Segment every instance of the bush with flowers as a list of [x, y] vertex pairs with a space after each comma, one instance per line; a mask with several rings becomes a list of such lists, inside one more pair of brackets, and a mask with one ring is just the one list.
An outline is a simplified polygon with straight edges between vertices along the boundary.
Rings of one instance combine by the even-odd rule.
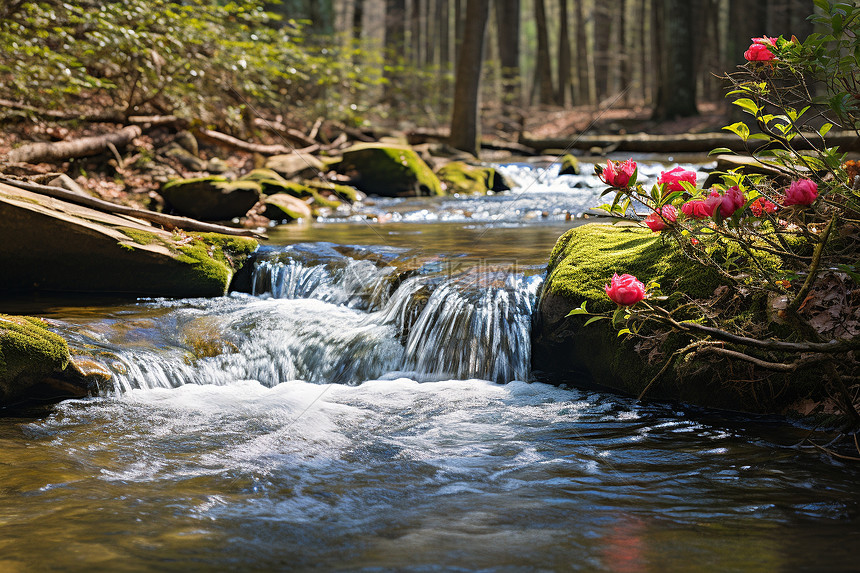
[[696, 173], [679, 167], [664, 172], [650, 189], [640, 183], [634, 161], [609, 162], [595, 169], [613, 200], [602, 207], [618, 218], [636, 222], [661, 235], [662, 248], [684, 255], [690, 268], [706, 267], [722, 279], [710, 297], [697, 299], [676, 290], [663, 294], [650, 277], [622, 273], [606, 278], [605, 295], [617, 306], [613, 313], [593, 313], [584, 304], [567, 315], [588, 315], [587, 323], [609, 319], [622, 335], [638, 340], [638, 348], [674, 340], [672, 353], [660, 356], [664, 364], [643, 389], [640, 396], [675, 370], [707, 362], [723, 383], [753, 389], [773, 385], [812, 384], [818, 388], [819, 406], [838, 413], [849, 430], [860, 428], [860, 172], [838, 149], [827, 145], [827, 134], [833, 126], [856, 131], [860, 128], [860, 6], [816, 0], [818, 11], [812, 18], [827, 34], [814, 34], [802, 42], [795, 38], [754, 38], [744, 56], [749, 62], [730, 76], [730, 98], [752, 119], [725, 127], [746, 142], [749, 155], [782, 174], [777, 177], [729, 171], [720, 174], [722, 182], [707, 189], [697, 187]]

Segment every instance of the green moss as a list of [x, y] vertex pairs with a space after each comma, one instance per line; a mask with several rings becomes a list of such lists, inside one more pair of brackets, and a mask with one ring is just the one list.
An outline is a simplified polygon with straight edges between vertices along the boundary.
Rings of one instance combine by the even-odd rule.
[[663, 244], [661, 236], [646, 229], [595, 224], [591, 224], [572, 229], [559, 238], [550, 257], [546, 286], [549, 292], [569, 298], [574, 301], [587, 300], [594, 311], [603, 311], [611, 309], [613, 305], [605, 295], [604, 287], [615, 273], [633, 275], [645, 283], [655, 281], [659, 283], [664, 294], [681, 292], [695, 298], [703, 298], [711, 296], [716, 288], [725, 282], [716, 272], [700, 265], [693, 263], [669, 244]]
[[487, 172], [492, 168], [485, 168], [470, 165], [462, 161], [453, 161], [443, 166], [437, 171], [437, 175], [442, 182], [446, 185], [448, 193], [481, 194], [486, 194], [488, 190], [492, 188], [492, 183], [488, 181], [496, 174], [494, 169], [491, 174]]
[[340, 199], [353, 203], [359, 199], [359, 191], [352, 186], [327, 182], [304, 181], [305, 185], [320, 192], [332, 192]]
[[136, 243], [142, 245], [148, 245], [156, 243], [164, 244], [166, 242], [155, 233], [131, 228], [124, 227], [117, 229]]
[[580, 167], [578, 159], [571, 154], [564, 154], [561, 159], [561, 163], [559, 175], [580, 175]]
[[211, 183], [215, 184], [228, 182], [228, 178], [218, 175], [216, 176], [208, 176], [195, 178], [181, 179], [182, 178], [172, 179], [163, 185], [162, 190], [168, 190], [172, 188], [192, 184]]
[[67, 366], [70, 358], [67, 343], [62, 337], [48, 330], [46, 324], [38, 318], [4, 315], [0, 315], [0, 388], [5, 389], [7, 394], [14, 393], [14, 388], [8, 388], [20, 374], [44, 374], [56, 370], [62, 370]]
[[353, 176], [355, 184], [360, 190], [370, 193], [387, 196], [408, 195], [444, 195], [440, 180], [411, 147], [400, 145], [358, 144], [343, 152], [343, 159], [336, 167], [341, 172]]

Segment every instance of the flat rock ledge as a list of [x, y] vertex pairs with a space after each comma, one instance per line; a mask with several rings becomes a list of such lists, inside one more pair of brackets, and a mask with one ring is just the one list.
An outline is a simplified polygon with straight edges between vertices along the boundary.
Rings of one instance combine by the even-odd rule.
[[209, 233], [192, 233], [166, 231], [134, 218], [106, 213], [10, 186], [0, 184], [0, 278], [0, 292], [53, 292], [165, 297], [198, 297], [221, 296], [228, 291], [232, 278], [259, 245], [254, 239]]

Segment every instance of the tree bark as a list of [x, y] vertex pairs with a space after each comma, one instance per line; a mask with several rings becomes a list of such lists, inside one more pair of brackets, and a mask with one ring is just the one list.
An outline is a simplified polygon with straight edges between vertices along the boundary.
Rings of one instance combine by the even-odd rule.
[[553, 85], [546, 12], [545, 5], [545, 0], [534, 0], [536, 26], [537, 28], [537, 58], [535, 70], [535, 87], [537, 91], [538, 101], [541, 105], [548, 105], [552, 104], [555, 95]]
[[70, 141], [33, 143], [11, 150], [7, 155], [7, 161], [32, 163], [51, 162], [63, 161], [69, 159], [95, 155], [108, 150], [110, 145], [118, 147], [125, 146], [142, 133], [141, 128], [137, 126], [126, 126], [118, 131], [103, 135], [86, 137]]
[[658, 92], [653, 117], [658, 120], [665, 120], [696, 115], [698, 111], [696, 107], [696, 81], [694, 51], [690, 48], [692, 44], [693, 11], [691, 3], [686, 0], [658, 0], [657, 4], [662, 4], [662, 50], [656, 51], [663, 56], [654, 59], [659, 83]]
[[477, 156], [479, 152], [480, 128], [479, 106], [480, 100], [479, 94], [483, 57], [484, 38], [489, 14], [490, 0], [467, 0], [466, 19], [467, 32], [464, 36], [458, 59], [455, 80], [455, 94], [452, 115], [450, 145]]
[[519, 46], [520, 30], [520, 0], [496, 0], [496, 11], [498, 36], [498, 46], [501, 68], [503, 87], [503, 103], [507, 106], [519, 106], [521, 102], [520, 89], [520, 73], [519, 64], [520, 50]]
[[568, 97], [571, 87], [571, 47], [568, 16], [568, 4], [567, 0], [559, 0], [559, 6], [560, 10], [559, 15], [560, 24], [558, 54], [558, 89], [556, 97], [556, 101], [559, 105], [566, 107], [569, 101]]

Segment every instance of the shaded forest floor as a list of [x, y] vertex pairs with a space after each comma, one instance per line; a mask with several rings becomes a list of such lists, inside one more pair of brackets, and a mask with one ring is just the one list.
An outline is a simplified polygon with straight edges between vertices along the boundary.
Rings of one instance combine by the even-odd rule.
[[722, 127], [730, 123], [727, 106], [722, 102], [718, 103], [699, 103], [699, 115], [692, 117], [659, 122], [651, 119], [652, 109], [648, 107], [616, 107], [600, 110], [590, 106], [582, 106], [569, 109], [545, 110], [531, 110], [525, 117], [525, 131], [535, 138], [562, 138], [573, 133], [612, 134], [644, 133], [665, 135], [691, 133], [720, 132]]

